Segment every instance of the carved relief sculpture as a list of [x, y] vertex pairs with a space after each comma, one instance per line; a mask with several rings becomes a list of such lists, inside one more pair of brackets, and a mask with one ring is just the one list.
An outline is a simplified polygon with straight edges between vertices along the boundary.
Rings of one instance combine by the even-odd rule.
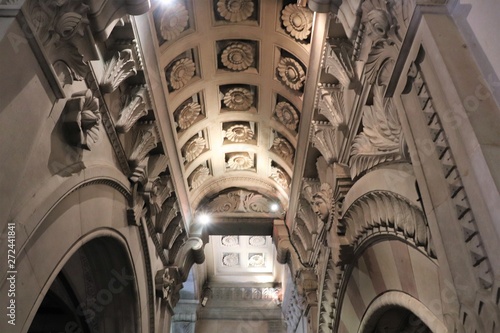
[[295, 151], [291, 144], [285, 138], [277, 137], [273, 140], [272, 151], [279, 155], [280, 156], [286, 161], [290, 163], [292, 163]]
[[282, 82], [287, 86], [293, 90], [300, 90], [303, 86], [305, 79], [305, 72], [301, 65], [295, 60], [289, 57], [282, 57], [279, 62], [278, 67], [278, 72]]
[[303, 40], [307, 39], [310, 34], [312, 25], [313, 17], [312, 11], [305, 7], [300, 7], [296, 4], [289, 4], [282, 10], [281, 14], [281, 18], [288, 34], [289, 34], [294, 38], [298, 40]]
[[106, 63], [103, 76], [101, 80], [100, 86], [103, 92], [110, 93], [116, 89], [125, 79], [137, 73], [134, 60], [130, 49], [125, 49], [114, 54], [112, 58]]
[[184, 31], [188, 24], [188, 20], [189, 18], [187, 9], [182, 4], [178, 3], [174, 3], [166, 7], [161, 17], [160, 28], [161, 35], [166, 41], [170, 41], [174, 39], [178, 36]]
[[206, 207], [207, 210], [212, 213], [268, 213], [270, 212], [269, 208], [272, 201], [268, 198], [256, 192], [252, 192], [244, 190], [235, 190], [226, 194], [222, 194], [213, 199]]
[[271, 173], [270, 178], [274, 180], [277, 183], [284, 189], [288, 189], [289, 185], [289, 178], [285, 171], [282, 169], [278, 167], [272, 167], [271, 169]]
[[219, 0], [217, 4], [217, 10], [222, 17], [231, 22], [239, 22], [245, 20], [253, 14], [254, 8], [254, 4], [252, 0]]
[[344, 96], [343, 89], [338, 87], [327, 85], [322, 85], [318, 90], [318, 103], [319, 113], [325, 116], [334, 128], [338, 128], [342, 126], [345, 126], [347, 121], [346, 116], [346, 112], [344, 102]]
[[239, 237], [237, 236], [222, 236], [221, 239], [221, 244], [224, 246], [228, 246], [228, 247], [232, 246], [236, 246], [239, 245]]
[[140, 129], [137, 134], [135, 139], [133, 148], [130, 156], [129, 161], [132, 166], [137, 166], [146, 156], [149, 152], [157, 146], [158, 138], [157, 130], [154, 125], [149, 125]]
[[254, 166], [254, 162], [252, 157], [247, 153], [231, 153], [229, 158], [227, 162], [227, 166], [232, 170], [246, 170], [251, 168]]
[[236, 42], [228, 45], [223, 51], [221, 55], [221, 61], [225, 67], [231, 70], [239, 71], [243, 71], [251, 66], [254, 60], [254, 54], [255, 50], [251, 45], [246, 43]]
[[383, 86], [374, 86], [374, 106], [365, 106], [363, 110], [363, 132], [355, 137], [351, 150], [351, 158], [349, 164], [351, 168], [351, 176], [353, 179], [361, 173], [379, 164], [386, 162], [400, 160], [406, 156], [406, 144], [404, 140], [400, 122], [397, 113], [397, 111], [391, 99], [383, 98]]
[[195, 65], [193, 61], [189, 58], [182, 58], [174, 63], [171, 68], [170, 73], [168, 77], [169, 78], [169, 82], [173, 89], [177, 90], [183, 87], [194, 77], [195, 71]]
[[296, 131], [299, 120], [298, 114], [294, 107], [290, 103], [282, 101], [284, 102], [278, 102], [275, 108], [275, 114], [279, 121], [289, 129], [293, 131]]
[[148, 114], [147, 103], [147, 89], [144, 87], [135, 87], [132, 91], [128, 97], [128, 102], [125, 107], [121, 110], [118, 121], [115, 126], [117, 132], [124, 133], [128, 132], [137, 121], [139, 119], [144, 116]]
[[325, 48], [325, 53], [324, 68], [325, 72], [334, 76], [345, 89], [349, 89], [354, 88], [358, 81], [352, 61], [352, 55], [353, 49], [348, 40], [335, 38], [327, 41]]
[[187, 162], [191, 162], [195, 159], [202, 153], [206, 146], [206, 140], [202, 137], [196, 137], [188, 142], [184, 147], [184, 157]]
[[254, 100], [253, 93], [249, 90], [245, 88], [235, 88], [228, 91], [224, 96], [223, 100], [226, 107], [232, 110], [237, 111], [245, 111], [249, 109], [253, 103]]
[[230, 267], [232, 267], [239, 266], [240, 262], [238, 253], [224, 253], [222, 259], [223, 266]]
[[201, 165], [199, 167], [194, 170], [192, 175], [190, 179], [191, 180], [190, 185], [192, 190], [194, 190], [200, 187], [205, 181], [211, 177], [209, 168], [205, 166]]
[[87, 90], [75, 93], [72, 96], [66, 103], [63, 113], [63, 123], [64, 133], [69, 143], [74, 146], [80, 147], [84, 149], [90, 150], [92, 145], [96, 143], [99, 137], [99, 128], [101, 117], [99, 110], [99, 102], [97, 98], [93, 96], [91, 90], [87, 89]]
[[247, 142], [253, 139], [254, 133], [254, 131], [249, 127], [245, 125], [241, 124], [237, 124], [237, 125], [232, 126], [225, 131], [224, 130], [224, 135], [229, 141], [237, 143], [242, 143]]
[[48, 59], [58, 75], [59, 80], [63, 83], [70, 84], [74, 80], [83, 80], [88, 70], [87, 65], [84, 61], [82, 53], [75, 42], [84, 35], [89, 23], [87, 16], [89, 7], [80, 1], [74, 0], [45, 1], [39, 0], [27, 1], [27, 18], [30, 22], [35, 33], [39, 39], [46, 53]]
[[302, 194], [310, 204], [313, 211], [322, 222], [326, 223], [329, 221], [330, 213], [333, 208], [333, 191], [331, 187], [328, 183], [320, 183], [316, 181], [312, 181], [305, 179], [303, 183], [303, 187]]
[[338, 157], [338, 153], [337, 130], [330, 124], [326, 122], [314, 121], [311, 128], [311, 140], [313, 147], [319, 150], [321, 154], [324, 158], [327, 163], [330, 164], [336, 161]]
[[184, 130], [190, 127], [201, 113], [201, 106], [200, 104], [195, 102], [191, 102], [182, 107], [182, 108], [178, 115], [177, 120], [178, 125], [180, 129]]

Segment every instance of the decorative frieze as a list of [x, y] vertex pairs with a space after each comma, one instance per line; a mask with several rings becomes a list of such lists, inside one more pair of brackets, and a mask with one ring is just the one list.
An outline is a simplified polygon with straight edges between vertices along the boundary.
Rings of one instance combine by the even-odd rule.
[[273, 202], [272, 200], [258, 193], [244, 190], [235, 190], [225, 194], [220, 195], [209, 202], [205, 208], [212, 213], [270, 213], [270, 207]]
[[136, 66], [133, 57], [132, 50], [128, 49], [121, 50], [123, 51], [118, 51], [113, 55], [111, 59], [107, 61], [101, 81], [100, 86], [104, 93], [110, 93], [114, 91], [125, 79], [129, 77], [137, 74]]
[[67, 100], [63, 112], [63, 130], [68, 143], [74, 146], [89, 150], [98, 141], [99, 137], [101, 118], [99, 110], [99, 100], [95, 97], [93, 95], [90, 89], [89, 89], [73, 94], [71, 98]]

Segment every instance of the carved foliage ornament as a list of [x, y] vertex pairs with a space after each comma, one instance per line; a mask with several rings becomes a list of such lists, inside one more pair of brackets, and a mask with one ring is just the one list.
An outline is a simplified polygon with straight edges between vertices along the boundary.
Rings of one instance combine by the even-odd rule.
[[311, 31], [313, 16], [312, 12], [307, 8], [299, 6], [295, 4], [288, 5], [282, 10], [281, 17], [282, 20], [287, 32], [294, 38], [298, 40], [303, 40], [307, 39]]
[[161, 20], [160, 27], [161, 36], [167, 41], [175, 39], [187, 27], [189, 17], [187, 9], [182, 4], [178, 3], [174, 3], [174, 4], [167, 6], [162, 14]]
[[189, 58], [182, 58], [174, 63], [171, 68], [169, 78], [169, 82], [173, 89], [177, 90], [183, 87], [194, 77], [195, 71], [195, 65], [193, 61]]
[[282, 82], [290, 88], [294, 90], [300, 90], [304, 84], [305, 78], [305, 73], [301, 65], [295, 60], [291, 58], [287, 57], [282, 57], [279, 62], [278, 67], [278, 72]]
[[63, 124], [65, 133], [67, 139], [70, 144], [75, 146], [90, 150], [92, 145], [96, 143], [99, 137], [99, 126], [101, 118], [99, 110], [99, 100], [93, 96], [91, 90], [87, 89], [87, 90], [75, 93], [72, 96], [66, 103], [63, 114], [64, 114]]
[[353, 84], [358, 81], [354, 67], [351, 58], [352, 60], [353, 47], [347, 39], [331, 39], [326, 43], [325, 52], [325, 61], [324, 66], [325, 72], [334, 76], [345, 89], [353, 88]]
[[335, 128], [346, 124], [346, 118], [344, 102], [344, 93], [343, 88], [339, 88], [334, 86], [326, 86], [326, 85], [319, 88], [318, 93], [319, 105], [319, 113], [325, 116], [333, 126]]
[[374, 106], [365, 106], [363, 112], [363, 132], [355, 137], [350, 154], [351, 154], [350, 165], [352, 179], [361, 173], [379, 164], [386, 162], [400, 160], [406, 155], [406, 145], [404, 140], [400, 122], [397, 113], [397, 111], [391, 99], [383, 97], [383, 86], [374, 86]]
[[224, 49], [221, 55], [221, 60], [224, 66], [228, 69], [238, 71], [242, 71], [250, 67], [254, 60], [254, 49], [250, 44], [237, 42], [229, 45]]
[[299, 118], [297, 112], [293, 106], [289, 103], [284, 101], [278, 103], [275, 108], [275, 114], [279, 121], [289, 129], [293, 131], [297, 130], [298, 121], [299, 123]]
[[185, 154], [185, 158], [187, 162], [191, 162], [195, 159], [202, 153], [206, 146], [206, 140], [202, 137], [196, 137], [188, 142], [185, 146], [184, 150]]
[[319, 150], [321, 154], [324, 158], [327, 163], [330, 164], [337, 161], [338, 155], [336, 132], [337, 131], [331, 124], [320, 122], [313, 122], [312, 131], [312, 136], [311, 140], [314, 147]]
[[222, 194], [215, 198], [208, 204], [207, 209], [212, 213], [269, 213], [269, 208], [272, 201], [258, 193], [242, 190], [236, 190], [226, 194]]
[[182, 108], [179, 113], [177, 118], [178, 126], [183, 130], [184, 130], [190, 127], [201, 113], [201, 106], [200, 104], [195, 102], [191, 102], [182, 107]]
[[104, 73], [100, 84], [101, 88], [105, 93], [109, 93], [115, 90], [120, 84], [124, 80], [130, 76], [135, 75], [137, 72], [135, 67], [135, 63], [130, 49], [125, 49], [114, 54], [112, 58], [106, 63]]
[[235, 88], [228, 91], [224, 96], [224, 103], [226, 106], [228, 108], [235, 111], [245, 111], [249, 109], [253, 103], [253, 94], [250, 90], [243, 88]]
[[[80, 1], [74, 0], [61, 0], [55, 1], [33, 0], [28, 2], [27, 7], [27, 16], [32, 24], [34, 30], [46, 52], [49, 59], [54, 67], [70, 73], [70, 79], [78, 80], [83, 80], [87, 71], [87, 67], [79, 50], [75, 43], [74, 37], [83, 37], [86, 29], [89, 23], [87, 16], [89, 7]], [[67, 82], [63, 80], [66, 84], [72, 81]]]
[[237, 143], [243, 143], [253, 139], [254, 134], [253, 130], [249, 127], [245, 125], [239, 124], [232, 126], [225, 131], [225, 136], [229, 141]]
[[135, 138], [134, 145], [129, 160], [132, 165], [135, 166], [139, 165], [141, 161], [145, 158], [148, 153], [157, 146], [158, 139], [157, 132], [155, 125], [149, 125], [139, 130]]
[[137, 121], [139, 119], [144, 116], [148, 114], [147, 105], [147, 91], [145, 87], [135, 87], [127, 97], [127, 102], [125, 106], [121, 111], [117, 122], [115, 127], [118, 132], [124, 133], [128, 132]]
[[254, 4], [252, 0], [219, 0], [217, 4], [217, 10], [219, 14], [227, 20], [233, 22], [239, 22], [244, 20], [251, 16], [254, 10]]

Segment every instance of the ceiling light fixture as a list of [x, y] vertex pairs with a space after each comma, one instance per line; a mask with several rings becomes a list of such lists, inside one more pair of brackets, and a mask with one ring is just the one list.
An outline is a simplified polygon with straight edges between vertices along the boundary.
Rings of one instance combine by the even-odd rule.
[[205, 213], [203, 213], [198, 216], [198, 220], [201, 224], [205, 225], [209, 223], [210, 221], [211, 220], [209, 215]]
[[279, 209], [279, 205], [276, 203], [272, 203], [270, 206], [270, 210], [273, 212], [277, 212]]

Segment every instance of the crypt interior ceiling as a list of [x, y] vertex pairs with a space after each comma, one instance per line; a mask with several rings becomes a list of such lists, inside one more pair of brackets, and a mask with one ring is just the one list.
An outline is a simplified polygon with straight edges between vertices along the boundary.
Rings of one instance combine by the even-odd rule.
[[[153, 1], [148, 17], [149, 28], [153, 37], [157, 67], [160, 72], [162, 97], [166, 104], [166, 112], [156, 115], [163, 136], [168, 138], [176, 157], [169, 153], [169, 159], [177, 158], [178, 172], [172, 167], [172, 174], [178, 192], [183, 192], [178, 199], [186, 219], [196, 224], [196, 218], [205, 213], [210, 216], [209, 233], [213, 235], [207, 250], [213, 252], [207, 262], [209, 275], [249, 276], [264, 273], [279, 281], [272, 268], [276, 264], [270, 237], [252, 237], [247, 236], [271, 236], [273, 219], [284, 218], [289, 207], [294, 169], [299, 141], [308, 70], [314, 30], [313, 12], [292, 1], [221, 0], [201, 1], [178, 0], [164, 1]], [[301, 155], [301, 163], [315, 163], [316, 156]], [[323, 82], [339, 83], [325, 73]], [[301, 136], [309, 137], [309, 125]], [[315, 79], [309, 94], [315, 94]], [[327, 119], [321, 115], [316, 115], [319, 121]], [[322, 52], [322, 41], [317, 51]], [[233, 250], [228, 252], [228, 241]], [[240, 237], [222, 238], [227, 235]]]

